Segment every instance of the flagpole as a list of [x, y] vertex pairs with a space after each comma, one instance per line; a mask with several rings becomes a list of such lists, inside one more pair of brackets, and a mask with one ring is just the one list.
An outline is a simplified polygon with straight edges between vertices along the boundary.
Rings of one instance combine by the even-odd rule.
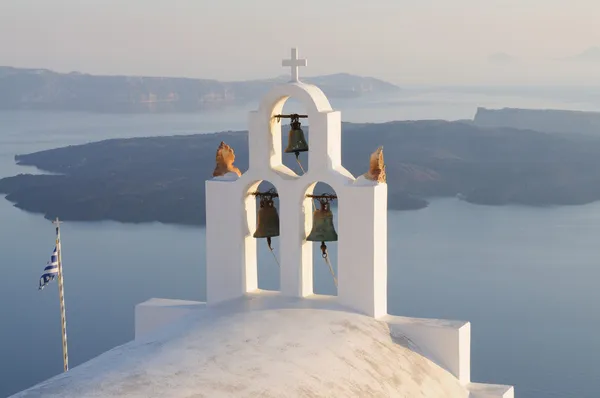
[[60, 222], [58, 218], [52, 223], [56, 225], [56, 243], [57, 251], [58, 273], [58, 285], [60, 305], [61, 316], [62, 338], [63, 363], [64, 367], [64, 372], [68, 372], [68, 354], [67, 339], [66, 318], [64, 294], [63, 274], [62, 265], [62, 259], [60, 235]]

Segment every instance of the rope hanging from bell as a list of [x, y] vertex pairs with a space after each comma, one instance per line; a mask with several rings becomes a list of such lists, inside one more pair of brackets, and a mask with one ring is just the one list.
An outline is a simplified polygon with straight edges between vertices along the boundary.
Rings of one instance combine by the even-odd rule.
[[338, 235], [335, 229], [333, 221], [333, 214], [330, 207], [330, 202], [338, 198], [337, 196], [332, 194], [324, 194], [320, 195], [308, 195], [306, 196], [319, 201], [321, 207], [313, 212], [313, 226], [311, 231], [306, 240], [308, 241], [321, 242], [320, 248], [322, 252], [322, 256], [329, 269], [334, 281], [335, 286], [338, 286], [337, 278], [329, 259], [326, 242], [338, 241]]
[[254, 238], [266, 238], [267, 245], [279, 267], [279, 263], [272, 247], [272, 237], [276, 237], [280, 235], [279, 218], [277, 210], [274, 204], [274, 198], [278, 197], [278, 192], [273, 188], [266, 192], [255, 192], [251, 194], [260, 198], [260, 205], [257, 217], [257, 227], [255, 232], [253, 235]]

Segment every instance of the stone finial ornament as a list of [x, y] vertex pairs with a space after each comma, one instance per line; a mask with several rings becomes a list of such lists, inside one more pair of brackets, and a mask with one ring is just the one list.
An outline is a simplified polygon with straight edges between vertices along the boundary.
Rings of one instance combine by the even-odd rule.
[[216, 155], [216, 166], [213, 173], [213, 177], [223, 176], [226, 174], [231, 172], [237, 174], [238, 177], [241, 176], [241, 171], [237, 167], [233, 165], [235, 159], [235, 155], [234, 150], [230, 146], [223, 142], [221, 142], [217, 150]]
[[383, 146], [380, 146], [376, 151], [371, 154], [370, 159], [369, 167], [369, 171], [362, 175], [367, 179], [372, 181], [376, 181], [380, 183], [387, 183], [383, 153]]

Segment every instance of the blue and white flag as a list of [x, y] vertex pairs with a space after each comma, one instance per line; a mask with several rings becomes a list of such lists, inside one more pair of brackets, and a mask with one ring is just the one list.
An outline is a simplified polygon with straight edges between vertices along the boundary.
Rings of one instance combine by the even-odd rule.
[[39, 283], [39, 290], [41, 290], [58, 275], [59, 270], [58, 265], [58, 260], [57, 249], [55, 246], [51, 259], [48, 263], [48, 265], [44, 268], [44, 272], [41, 277]]

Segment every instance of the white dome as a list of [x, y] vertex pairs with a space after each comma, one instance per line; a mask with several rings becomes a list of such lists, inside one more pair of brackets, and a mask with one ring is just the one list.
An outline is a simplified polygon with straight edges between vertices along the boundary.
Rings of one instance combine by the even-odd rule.
[[298, 300], [270, 297], [247, 297], [196, 311], [182, 320], [109, 351], [90, 361], [13, 397], [188, 397], [408, 397], [412, 398], [467, 397], [469, 393], [452, 374], [401, 344], [401, 339], [392, 339], [387, 323], [340, 308], [333, 300]]

